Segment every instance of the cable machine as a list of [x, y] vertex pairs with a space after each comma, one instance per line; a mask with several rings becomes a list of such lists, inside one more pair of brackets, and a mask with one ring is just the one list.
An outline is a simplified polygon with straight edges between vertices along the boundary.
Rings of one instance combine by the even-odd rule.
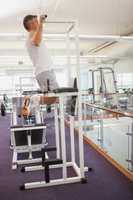
[[[109, 105], [110, 103], [110, 106], [118, 107], [118, 102], [117, 95], [118, 91], [117, 87], [117, 83], [114, 70], [110, 67], [101, 67], [99, 68], [94, 70], [90, 70], [91, 74], [92, 84], [91, 94], [92, 94], [93, 103], [96, 103], [98, 98], [96, 97], [100, 97], [100, 104], [105, 104], [105, 103]], [[115, 95], [115, 99], [111, 106], [111, 102], [111, 101], [114, 95]], [[112, 85], [110, 90], [108, 86], [111, 83]], [[96, 85], [98, 86], [98, 90], [97, 91]], [[108, 91], [111, 90], [113, 91]]]

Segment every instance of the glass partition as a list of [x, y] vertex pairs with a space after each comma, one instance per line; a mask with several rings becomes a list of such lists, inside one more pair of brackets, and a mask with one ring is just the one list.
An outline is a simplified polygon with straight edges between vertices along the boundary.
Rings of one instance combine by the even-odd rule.
[[[93, 104], [88, 103], [88, 97], [86, 101], [87, 102], [83, 101], [83, 103], [82, 130], [85, 137], [94, 144], [100, 149], [103, 151], [115, 161], [119, 165], [128, 170], [133, 173], [133, 115], [129, 112], [129, 116], [119, 113], [118, 113], [114, 109], [114, 111], [104, 107], [103, 108]], [[75, 123], [75, 127], [79, 126]]]

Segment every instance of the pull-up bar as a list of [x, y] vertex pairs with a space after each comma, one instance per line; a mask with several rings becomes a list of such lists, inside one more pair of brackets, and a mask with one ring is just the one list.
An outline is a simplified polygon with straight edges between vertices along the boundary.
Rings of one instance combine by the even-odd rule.
[[73, 21], [45, 21], [45, 23], [47, 23], [52, 24], [50, 23], [55, 24], [75, 24], [75, 22]]
[[[75, 22], [73, 21], [45, 21], [45, 24], [59, 24], [64, 25], [62, 24], [67, 25], [69, 25], [68, 29], [66, 31], [59, 33], [58, 31], [58, 34], [69, 34], [72, 30], [72, 28], [73, 30], [75, 26]], [[55, 33], [54, 32], [54, 34], [55, 34]], [[56, 32], [56, 34], [57, 34], [57, 33]]]

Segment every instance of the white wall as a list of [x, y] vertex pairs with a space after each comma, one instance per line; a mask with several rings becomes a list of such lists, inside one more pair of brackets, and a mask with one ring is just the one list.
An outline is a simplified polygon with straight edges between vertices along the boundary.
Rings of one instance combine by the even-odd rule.
[[129, 59], [120, 60], [119, 62], [115, 64], [114, 68], [116, 73], [133, 73], [133, 58], [129, 58]]

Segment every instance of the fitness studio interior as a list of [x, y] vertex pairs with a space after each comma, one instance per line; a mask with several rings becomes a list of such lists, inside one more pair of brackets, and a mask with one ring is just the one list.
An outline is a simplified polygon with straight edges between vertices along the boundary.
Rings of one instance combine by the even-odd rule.
[[0, 0], [0, 200], [100, 200], [133, 200], [133, 0]]

